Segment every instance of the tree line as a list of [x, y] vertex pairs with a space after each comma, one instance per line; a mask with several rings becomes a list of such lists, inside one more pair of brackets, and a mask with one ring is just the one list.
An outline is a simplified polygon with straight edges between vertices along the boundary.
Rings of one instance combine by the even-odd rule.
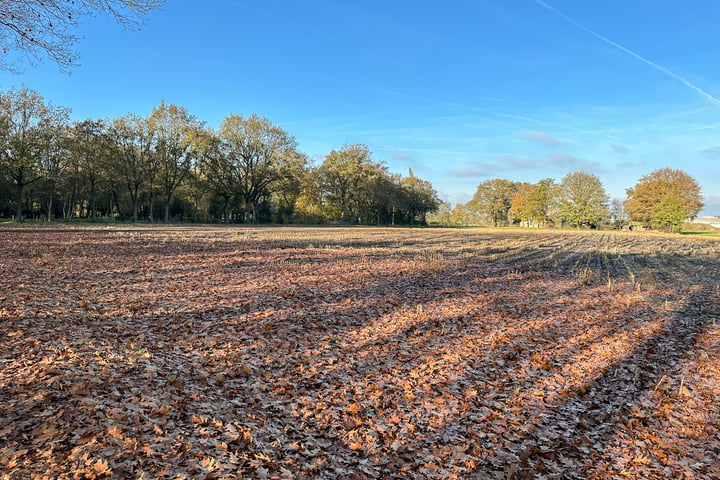
[[431, 183], [415, 176], [411, 169], [406, 177], [390, 172], [385, 164], [375, 161], [366, 145], [347, 145], [328, 154], [320, 165], [312, 165], [289, 133], [260, 116], [227, 115], [218, 129], [209, 128], [183, 107], [162, 102], [146, 117], [130, 114], [110, 120], [69, 121], [69, 109], [48, 104], [38, 93], [24, 87], [0, 93], [0, 216], [8, 218], [148, 220], [241, 223], [329, 223], [391, 225], [438, 223], [443, 224], [541, 227], [556, 226], [587, 227], [642, 225], [671, 230], [703, 209], [703, 198], [698, 183], [684, 171], [666, 168], [651, 172], [626, 191], [626, 200], [610, 200], [598, 176], [581, 171], [568, 174], [558, 182], [549, 177], [533, 184], [495, 178], [480, 183], [471, 201], [453, 207], [440, 201]]
[[7, 218], [84, 219], [161, 220], [165, 221], [311, 223], [339, 222], [350, 224], [424, 224], [427, 214], [436, 210], [440, 202], [430, 182], [417, 178], [410, 169], [407, 176], [391, 173], [385, 164], [375, 161], [366, 145], [347, 145], [328, 154], [320, 165], [312, 165], [307, 156], [300, 152], [294, 137], [262, 116], [228, 115], [217, 130], [207, 126], [181, 106], [161, 102], [147, 118], [132, 114], [110, 120], [89, 120], [69, 122], [69, 109], [50, 105], [35, 91], [24, 87], [0, 93], [0, 215]]
[[626, 189], [626, 200], [615, 199], [611, 201], [597, 175], [580, 171], [568, 174], [558, 182], [551, 178], [544, 179], [535, 184], [516, 182], [500, 178], [491, 179], [481, 183], [470, 201], [451, 208], [450, 204], [442, 203], [432, 220], [439, 223], [462, 225], [482, 224], [496, 226], [518, 225], [528, 227], [566, 226], [596, 228], [607, 226], [618, 228], [632, 228], [633, 224], [657, 229], [674, 230], [682, 223], [696, 216], [704, 205], [700, 187], [696, 180], [682, 170], [662, 168], [642, 177], [634, 187]]

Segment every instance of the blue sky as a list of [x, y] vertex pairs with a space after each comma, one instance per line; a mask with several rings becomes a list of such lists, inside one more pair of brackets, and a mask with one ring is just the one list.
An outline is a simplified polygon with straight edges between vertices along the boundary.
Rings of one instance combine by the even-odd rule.
[[140, 31], [126, 31], [104, 17], [84, 21], [77, 32], [84, 38], [76, 45], [81, 64], [68, 75], [47, 61], [18, 74], [0, 73], [0, 88], [6, 89], [23, 84], [38, 91], [48, 102], [72, 108], [72, 119], [119, 117], [129, 112], [146, 115], [162, 100], [186, 106], [192, 114], [216, 128], [228, 114], [261, 114], [296, 137], [302, 151], [319, 164], [325, 154], [346, 144], [363, 143], [394, 172], [406, 174], [410, 167], [417, 176], [431, 181], [443, 199], [452, 203], [468, 201], [481, 181], [496, 178], [532, 182], [581, 170], [598, 174], [611, 198], [619, 198], [644, 175], [662, 167], [680, 168], [697, 179], [707, 200], [703, 214], [720, 215], [720, 3], [713, 0], [686, 2], [663, 0], [608, 0], [601, 2], [561, 0], [451, 0], [442, 3], [419, 1], [266, 0], [262, 2], [169, 0], [163, 11], [151, 13]]

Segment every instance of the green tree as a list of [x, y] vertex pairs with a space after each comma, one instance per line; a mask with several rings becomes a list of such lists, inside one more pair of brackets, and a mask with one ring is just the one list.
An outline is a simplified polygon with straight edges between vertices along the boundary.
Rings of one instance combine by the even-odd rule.
[[146, 120], [136, 115], [130, 114], [114, 120], [110, 129], [113, 157], [109, 165], [117, 179], [125, 188], [130, 196], [132, 221], [136, 222], [138, 218], [140, 196], [151, 188], [153, 178], [156, 172], [155, 158], [153, 153], [155, 138], [154, 132], [150, 129]]
[[356, 223], [358, 215], [358, 207], [362, 193], [363, 185], [376, 172], [371, 159], [371, 154], [367, 146], [360, 144], [348, 145], [339, 150], [334, 150], [327, 156], [317, 171], [321, 193], [322, 203], [331, 219], [345, 222]]
[[101, 184], [108, 181], [107, 174], [109, 163], [110, 148], [108, 126], [103, 120], [86, 120], [72, 125], [68, 133], [69, 137], [68, 148], [69, 176], [67, 188], [67, 216], [73, 217], [78, 209], [78, 204], [83, 195], [87, 203], [87, 211], [84, 213], [93, 219], [97, 219], [97, 206], [98, 192]]
[[482, 219], [480, 218], [478, 213], [473, 209], [468, 207], [467, 204], [459, 203], [453, 207], [450, 216], [451, 221], [453, 225], [467, 226], [480, 224]]
[[201, 128], [200, 123], [196, 118], [190, 115], [184, 107], [175, 105], [166, 105], [164, 101], [152, 111], [148, 120], [149, 128], [155, 134], [154, 152], [157, 158], [158, 170], [157, 180], [164, 205], [164, 222], [169, 222], [170, 205], [174, 194], [177, 189], [189, 175], [191, 167], [196, 155], [193, 145], [194, 132], [196, 132]]
[[516, 183], [505, 179], [496, 178], [484, 181], [478, 187], [472, 199], [468, 202], [467, 206], [484, 217], [494, 226], [504, 226], [508, 225], [509, 211], [511, 207], [512, 198], [517, 188]]
[[55, 214], [55, 201], [58, 194], [58, 187], [66, 173], [67, 168], [68, 150], [68, 145], [67, 126], [63, 125], [53, 126], [52, 130], [47, 132], [49, 140], [48, 149], [41, 158], [40, 165], [40, 171], [41, 181], [36, 184], [39, 188], [39, 195], [41, 207], [44, 212], [44, 216], [47, 221], [53, 221]]
[[53, 153], [58, 141], [58, 133], [68, 120], [68, 109], [47, 105], [41, 96], [32, 90], [23, 87], [18, 90], [14, 89], [0, 95], [0, 168], [10, 176], [15, 186], [16, 218], [21, 221], [23, 217], [22, 205], [25, 188], [41, 179], [43, 162]]
[[685, 220], [697, 215], [704, 205], [700, 187], [695, 179], [681, 170], [668, 168], [662, 168], [642, 177], [636, 185], [626, 191], [627, 197], [625, 209], [633, 221], [648, 223], [655, 228], [663, 228], [672, 230]]
[[231, 179], [235, 184], [235, 191], [244, 204], [244, 221], [256, 218], [260, 200], [270, 194], [269, 187], [281, 179], [279, 167], [283, 159], [295, 152], [297, 145], [296, 140], [285, 131], [269, 122], [266, 118], [253, 115], [246, 119], [237, 115], [231, 115], [222, 122], [219, 134], [221, 152], [229, 167]]
[[584, 226], [595, 227], [604, 219], [609, 218], [609, 211], [607, 207], [609, 199], [600, 180], [596, 175], [585, 172], [574, 172], [565, 176], [558, 185], [553, 188], [552, 193], [553, 202], [551, 215], [555, 221], [569, 224], [576, 227]]
[[551, 194], [554, 183], [554, 179], [550, 178], [546, 178], [534, 185], [528, 196], [525, 208], [525, 212], [527, 216], [527, 220], [531, 225], [540, 226], [546, 225], [549, 220], [549, 212], [552, 200]]
[[407, 213], [410, 224], [415, 223], [426, 224], [426, 214], [436, 211], [440, 205], [440, 201], [437, 193], [430, 182], [420, 179], [414, 175], [411, 168], [407, 176], [399, 182], [404, 194], [404, 209]]
[[420, 200], [421, 190], [416, 191], [412, 188], [423, 188], [421, 184], [407, 183], [407, 179], [398, 174], [391, 173], [383, 163], [372, 162], [367, 168], [368, 172], [366, 181], [361, 184], [361, 197], [362, 201], [358, 207], [357, 217], [367, 224], [373, 223], [377, 225], [388, 224], [412, 224], [418, 221], [425, 222], [418, 217], [425, 214], [418, 211], [412, 203]]
[[295, 213], [298, 220], [304, 223], [321, 223], [326, 220], [323, 208], [321, 180], [317, 167], [307, 168], [307, 174], [303, 179], [301, 186], [301, 191], [295, 203]]
[[65, 1], [61, 0], [21, 1], [12, 0], [0, 2], [0, 46], [4, 54], [0, 59], [0, 69], [15, 71], [18, 64], [22, 59], [37, 60], [45, 54], [62, 69], [66, 70], [76, 64], [77, 56], [72, 47], [78, 38], [73, 32], [80, 19], [100, 13], [112, 15], [121, 25], [131, 27], [139, 25], [143, 15], [162, 6], [164, 0], [79, 0]]
[[278, 180], [274, 186], [274, 192], [276, 208], [276, 221], [279, 223], [288, 223], [292, 221], [295, 215], [297, 203], [303, 192], [303, 186], [307, 184], [307, 177], [309, 173], [307, 167], [308, 158], [303, 154], [294, 150], [289, 152], [281, 158], [278, 167]]
[[202, 202], [203, 195], [202, 191], [206, 188], [215, 196], [222, 198], [222, 217], [225, 223], [230, 223], [230, 203], [236, 194], [239, 172], [235, 165], [225, 156], [221, 147], [221, 140], [214, 130], [207, 128], [198, 131], [193, 134], [192, 143], [198, 155], [198, 164], [192, 177], [191, 193], [198, 208]]

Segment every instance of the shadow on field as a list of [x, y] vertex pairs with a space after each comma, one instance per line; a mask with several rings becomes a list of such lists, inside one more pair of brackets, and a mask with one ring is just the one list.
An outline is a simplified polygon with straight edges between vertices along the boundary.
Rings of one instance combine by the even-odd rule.
[[[72, 290], [44, 290], [52, 283], [65, 287], [75, 269], [40, 278], [34, 293], [67, 302], [65, 312], [32, 319], [43, 303], [28, 304], [24, 318], [3, 318], [11, 335], [0, 337], [1, 359], [17, 370], [12, 383], [0, 382], [0, 399], [13, 399], [12, 407], [0, 407], [0, 430], [13, 449], [26, 449], [51, 426], [86, 424], [85, 431], [107, 442], [113, 425], [125, 428], [129, 438], [140, 429], [155, 426], [167, 431], [155, 439], [148, 429], [143, 442], [155, 441], [154, 449], [172, 455], [160, 460], [121, 447], [106, 454], [136, 478], [141, 468], [151, 475], [181, 465], [195, 465], [208, 450], [208, 438], [221, 438], [235, 422], [253, 430], [253, 442], [231, 437], [224, 447], [213, 450], [220, 464], [229, 465], [232, 456], [248, 460], [232, 469], [252, 475], [261, 468], [277, 475], [283, 467], [299, 478], [446, 478], [451, 472], [463, 478], [532, 478], [537, 472], [585, 479], [593, 466], [579, 463], [609, 446], [631, 408], [667, 374], [671, 374], [704, 331], [707, 315], [717, 313], [717, 300], [710, 288], [716, 273], [712, 270], [655, 276], [661, 284], [646, 300], [633, 300], [633, 288], [619, 295], [604, 287], [605, 274], [578, 278], [583, 268], [602, 269], [620, 277], [621, 263], [612, 257], [609, 266], [584, 247], [525, 252], [491, 248], [476, 257], [447, 256], [447, 261], [419, 252], [396, 258], [405, 270], [375, 270], [373, 263], [395, 258], [396, 252], [370, 252], [368, 268], [355, 268], [353, 251], [336, 254], [308, 247], [311, 242], [278, 240], [267, 247], [288, 252], [287, 259], [275, 264], [262, 257], [263, 247], [249, 242], [190, 243], [168, 246], [122, 239], [113, 277], [84, 272], [82, 278], [94, 287], [103, 316], [86, 309]], [[599, 360], [586, 384], [569, 385], [565, 396], [554, 393], [546, 404], [541, 396], [527, 406], [518, 401], [527, 390], [541, 390], [582, 356]], [[52, 461], [64, 462], [69, 450], [100, 452], [101, 446], [81, 444], [74, 431], [55, 433]], [[604, 338], [638, 338], [627, 355], [607, 358], [594, 351]], [[195, 251], [219, 261], [227, 254], [229, 264], [200, 272], [190, 255]], [[625, 256], [629, 266], [666, 268], [641, 256]], [[201, 290], [216, 279], [228, 281], [212, 297], [204, 298]], [[663, 260], [677, 267], [701, 265], [680, 256], [666, 255]], [[655, 321], [665, 326], [655, 335], [633, 336], [633, 330], [652, 326]], [[246, 288], [241, 276], [267, 274], [267, 282]], [[327, 279], [312, 276], [312, 268], [333, 265], [339, 265]], [[675, 311], [660, 311], [663, 299], [681, 306]], [[236, 252], [254, 244], [255, 259]], [[102, 399], [104, 413], [93, 413], [93, 401]], [[148, 291], [148, 305], [130, 304]], [[397, 244], [384, 240], [376, 245], [388, 251]], [[145, 268], [161, 279], [157, 283], [144, 277]], [[13, 361], [12, 355], [23, 355], [28, 365]], [[37, 469], [48, 461], [33, 456]], [[52, 423], [36, 415], [45, 410]], [[103, 295], [118, 295], [100, 304]], [[349, 241], [326, 242], [345, 247]], [[175, 439], [182, 448], [170, 450]]]
[[585, 385], [562, 403], [549, 407], [542, 416], [542, 422], [521, 441], [522, 448], [516, 458], [506, 463], [505, 472], [509, 478], [534, 478], [535, 473], [542, 472], [561, 473], [563, 478], [589, 479], [589, 472], [598, 467], [593, 460], [602, 456], [604, 449], [612, 446], [612, 440], [622, 431], [624, 426], [633, 416], [631, 410], [639, 407], [642, 395], [658, 387], [658, 383], [667, 375], [672, 375], [674, 371], [694, 349], [697, 340], [706, 330], [709, 324], [708, 311], [708, 301], [712, 296], [709, 286], [690, 293], [682, 309], [670, 314], [661, 332], [636, 345], [630, 354], [619, 359], [589, 384]]

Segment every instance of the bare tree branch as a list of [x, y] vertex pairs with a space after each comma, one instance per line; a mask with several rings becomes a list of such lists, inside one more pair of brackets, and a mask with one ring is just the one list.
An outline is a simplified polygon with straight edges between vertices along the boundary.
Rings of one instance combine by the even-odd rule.
[[27, 0], [5, 0], [0, 2], [0, 69], [16, 72], [23, 63], [33, 64], [45, 57], [51, 58], [64, 72], [77, 65], [78, 56], [73, 47], [78, 40], [75, 30], [82, 18], [101, 14], [110, 15], [125, 28], [135, 28], [142, 24], [143, 15], [162, 7], [164, 0], [77, 0], [73, 1], [57, 0], [32, 1]]

